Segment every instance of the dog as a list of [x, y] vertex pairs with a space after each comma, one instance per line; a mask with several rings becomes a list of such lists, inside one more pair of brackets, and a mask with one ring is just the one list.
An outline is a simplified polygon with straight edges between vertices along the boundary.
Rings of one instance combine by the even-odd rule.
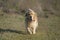
[[30, 9], [26, 9], [25, 12], [25, 19], [26, 29], [29, 34], [36, 34], [36, 29], [38, 25], [38, 20], [37, 13], [35, 13], [32, 9], [28, 8]]

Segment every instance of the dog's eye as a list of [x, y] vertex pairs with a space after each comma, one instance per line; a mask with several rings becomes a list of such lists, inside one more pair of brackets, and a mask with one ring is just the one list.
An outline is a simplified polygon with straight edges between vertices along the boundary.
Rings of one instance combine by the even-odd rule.
[[26, 14], [25, 16], [30, 16], [30, 14]]
[[29, 15], [31, 14], [26, 14]]

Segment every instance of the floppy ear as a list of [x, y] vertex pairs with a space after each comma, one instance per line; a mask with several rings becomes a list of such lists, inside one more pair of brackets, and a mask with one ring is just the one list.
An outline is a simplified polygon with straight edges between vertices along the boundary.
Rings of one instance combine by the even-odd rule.
[[35, 17], [33, 17], [32, 21], [35, 21]]
[[37, 18], [35, 14], [32, 19], [32, 21], [35, 21]]

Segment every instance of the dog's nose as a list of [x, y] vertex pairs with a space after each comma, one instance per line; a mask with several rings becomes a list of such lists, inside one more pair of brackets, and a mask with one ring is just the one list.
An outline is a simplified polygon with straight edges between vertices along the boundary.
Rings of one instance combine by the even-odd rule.
[[30, 18], [31, 19], [32, 19], [31, 15]]
[[30, 16], [30, 20], [32, 21], [32, 16]]

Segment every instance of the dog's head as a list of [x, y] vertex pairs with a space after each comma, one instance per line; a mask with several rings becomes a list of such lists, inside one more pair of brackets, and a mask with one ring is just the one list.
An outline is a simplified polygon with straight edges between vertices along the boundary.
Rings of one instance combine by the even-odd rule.
[[25, 14], [26, 19], [30, 20], [31, 21], [32, 21], [34, 16], [35, 16], [35, 12], [31, 9], [30, 8], [20, 11]]
[[27, 10], [25, 16], [29, 21], [32, 21], [32, 17], [29, 10]]

